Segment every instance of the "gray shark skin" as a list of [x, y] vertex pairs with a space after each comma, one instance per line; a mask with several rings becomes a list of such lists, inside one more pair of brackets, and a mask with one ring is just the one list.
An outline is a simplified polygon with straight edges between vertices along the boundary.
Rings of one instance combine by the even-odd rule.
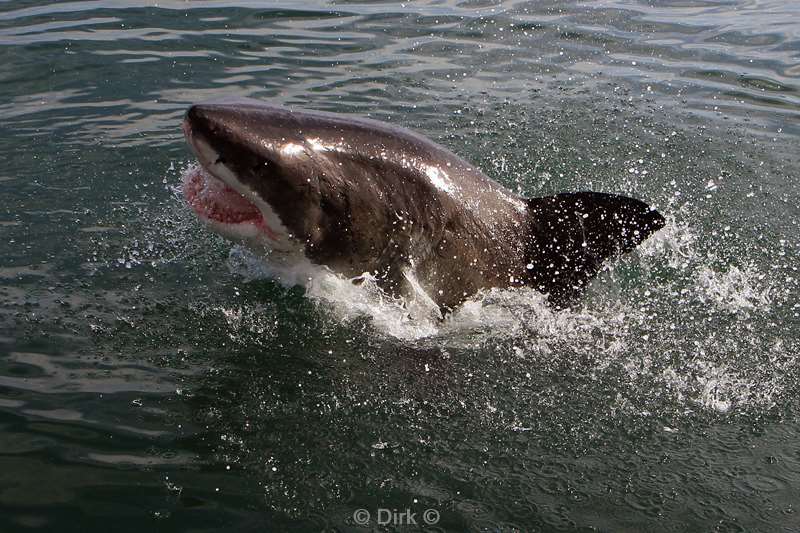
[[185, 179], [185, 196], [200, 218], [216, 232], [277, 258], [295, 255], [352, 279], [369, 272], [388, 295], [407, 296], [413, 290], [412, 278], [443, 311], [448, 312], [482, 289], [529, 286], [547, 294], [550, 302], [560, 307], [574, 302], [609, 257], [628, 252], [665, 224], [662, 216], [641, 201], [622, 196], [592, 192], [565, 193], [541, 198], [523, 198], [508, 190], [453, 153], [412, 131], [377, 121], [344, 115], [291, 109], [254, 100], [243, 99], [211, 102], [190, 106], [182, 128], [202, 167]]

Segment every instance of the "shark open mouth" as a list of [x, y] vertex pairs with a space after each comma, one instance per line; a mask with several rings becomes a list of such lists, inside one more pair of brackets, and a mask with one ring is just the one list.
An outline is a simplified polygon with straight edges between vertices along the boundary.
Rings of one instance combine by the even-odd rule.
[[202, 220], [227, 225], [251, 225], [263, 232], [271, 239], [276, 240], [278, 235], [268, 226], [261, 211], [253, 202], [236, 190], [219, 179], [199, 165], [190, 169], [185, 176], [183, 184], [183, 192], [187, 202]]
[[186, 200], [196, 213], [205, 219], [227, 224], [260, 223], [263, 218], [257, 206], [251, 202], [237, 191], [212, 175], [200, 166], [189, 171], [184, 181], [183, 187]]

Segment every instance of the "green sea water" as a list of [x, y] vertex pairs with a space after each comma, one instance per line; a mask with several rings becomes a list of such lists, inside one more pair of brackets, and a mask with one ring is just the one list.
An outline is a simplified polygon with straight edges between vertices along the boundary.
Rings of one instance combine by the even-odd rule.
[[[608, 531], [799, 531], [800, 523], [800, 303], [798, 299], [798, 205], [800, 198], [800, 3], [776, 0], [424, 1], [417, 2], [41, 1], [0, 1], [0, 531]], [[269, 278], [258, 258], [210, 233], [197, 222], [178, 192], [182, 172], [193, 162], [179, 126], [190, 103], [237, 94], [297, 107], [365, 116], [414, 129], [461, 155], [513, 190], [532, 196], [579, 190], [614, 192], [646, 199], [668, 217], [669, 226], [600, 275], [579, 307], [556, 312], [531, 292], [493, 291], [476, 297], [442, 323], [415, 318], [375, 294], [331, 279], [304, 288], [282, 286]]]

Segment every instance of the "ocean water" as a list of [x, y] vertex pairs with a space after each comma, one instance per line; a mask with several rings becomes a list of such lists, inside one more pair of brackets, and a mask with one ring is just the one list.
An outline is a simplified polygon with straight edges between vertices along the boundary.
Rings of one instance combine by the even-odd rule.
[[[0, 531], [609, 531], [800, 531], [800, 303], [798, 299], [798, 231], [800, 188], [800, 3], [775, 0], [426, 1], [412, 2], [80, 1], [51, 3], [17, 0], [0, 4]], [[474, 298], [442, 323], [381, 298], [368, 282], [357, 288], [332, 276], [302, 288], [276, 284], [257, 257], [207, 232], [184, 204], [176, 187], [192, 159], [179, 127], [190, 103], [229, 95], [249, 96], [293, 106], [366, 116], [415, 129], [457, 152], [512, 189], [531, 196], [586, 189], [633, 195], [655, 204], [670, 220], [667, 227], [600, 275], [579, 307], [555, 312], [533, 291], [491, 291]]]

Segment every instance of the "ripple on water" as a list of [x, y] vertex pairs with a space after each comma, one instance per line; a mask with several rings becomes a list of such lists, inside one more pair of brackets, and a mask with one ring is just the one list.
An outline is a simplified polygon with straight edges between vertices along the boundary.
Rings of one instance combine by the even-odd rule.
[[[200, 530], [222, 522], [234, 529], [352, 529], [351, 514], [359, 507], [422, 505], [442, 511], [441, 530], [547, 531], [591, 526], [605, 530], [777, 529], [794, 524], [793, 494], [800, 472], [795, 415], [798, 405], [796, 142], [800, 109], [797, 4], [777, 1], [653, 3], [607, 0], [591, 3], [461, 2], [273, 4], [186, 2], [9, 4], [0, 9], [0, 130], [4, 162], [0, 184], [0, 419], [0, 466], [17, 484], [0, 492], [0, 529], [96, 523]], [[441, 322], [420, 299], [413, 309], [381, 296], [370, 281], [360, 288], [334, 276], [317, 279], [305, 292], [276, 285], [257, 259], [207, 234], [172, 190], [187, 154], [178, 125], [189, 102], [234, 95], [272, 99], [291, 105], [370, 116], [417, 129], [467, 157], [512, 188], [533, 196], [589, 188], [645, 197], [670, 216], [670, 225], [598, 278], [580, 306], [557, 312], [531, 291], [487, 291]]]

